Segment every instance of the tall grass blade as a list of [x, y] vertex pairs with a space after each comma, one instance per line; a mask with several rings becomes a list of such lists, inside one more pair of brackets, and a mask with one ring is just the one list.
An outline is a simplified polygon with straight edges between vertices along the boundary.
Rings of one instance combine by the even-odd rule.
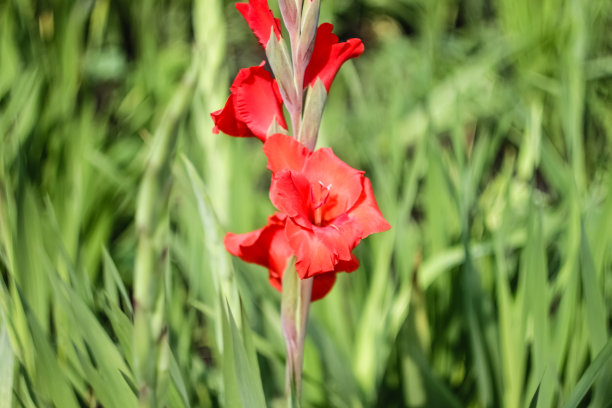
[[585, 306], [584, 311], [586, 315], [585, 317], [589, 331], [589, 339], [591, 356], [597, 355], [604, 346], [608, 337], [609, 339], [606, 320], [606, 309], [595, 269], [587, 236], [582, 225], [581, 235], [580, 256], [581, 272]]
[[10, 343], [6, 326], [5, 319], [1, 317], [0, 313], [0, 408], [8, 408], [12, 407], [13, 384], [14, 376], [14, 355]]
[[596, 356], [586, 370], [574, 388], [567, 401], [563, 404], [563, 408], [575, 408], [579, 406], [582, 400], [595, 382], [600, 374], [602, 369], [612, 364], [612, 339], [609, 339], [605, 345]]
[[225, 394], [225, 406], [241, 406], [257, 408], [265, 408], [266, 405], [260, 378], [256, 377], [257, 369], [251, 365], [251, 361], [248, 356], [239, 330], [235, 323], [234, 319], [226, 302], [223, 302], [221, 306], [221, 314], [223, 329], [223, 339], [226, 346], [224, 350], [224, 359], [223, 363]]

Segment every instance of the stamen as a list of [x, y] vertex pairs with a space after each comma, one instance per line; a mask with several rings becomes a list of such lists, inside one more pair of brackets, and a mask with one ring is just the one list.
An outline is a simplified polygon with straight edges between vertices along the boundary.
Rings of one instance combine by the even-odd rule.
[[326, 203], [329, 196], [332, 184], [325, 186], [323, 182], [319, 180], [318, 183], [320, 187], [316, 194], [315, 192], [315, 188], [311, 187], [311, 192], [310, 190], [311, 197], [311, 201], [313, 204], [313, 209], [317, 209], [321, 207]]

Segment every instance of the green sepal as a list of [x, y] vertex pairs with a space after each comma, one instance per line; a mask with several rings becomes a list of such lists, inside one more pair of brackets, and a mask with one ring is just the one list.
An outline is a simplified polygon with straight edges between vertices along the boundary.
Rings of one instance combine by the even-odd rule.
[[281, 126], [275, 116], [272, 122], [267, 131], [267, 136], [269, 136], [275, 134], [282, 134], [287, 135], [288, 131]]

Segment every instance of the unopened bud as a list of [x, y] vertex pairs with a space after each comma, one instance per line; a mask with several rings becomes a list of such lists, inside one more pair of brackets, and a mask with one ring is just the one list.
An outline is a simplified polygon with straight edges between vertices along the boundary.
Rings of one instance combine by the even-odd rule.
[[304, 68], [307, 66], [313, 51], [318, 24], [320, 7], [320, 0], [305, 0], [303, 8], [303, 12], [301, 24], [301, 34], [298, 51], [299, 64]]
[[299, 34], [299, 13], [301, 5], [301, 0], [279, 0], [279, 6], [283, 19], [285, 25], [290, 36], [293, 38]]
[[308, 87], [308, 91], [305, 102], [303, 120], [298, 139], [301, 143], [312, 151], [316, 143], [317, 139], [323, 112], [327, 96], [327, 91], [323, 82], [319, 79], [317, 79], [313, 86]]
[[292, 65], [287, 48], [283, 39], [278, 40], [275, 35], [271, 35], [265, 49], [268, 60], [278, 84], [280, 93], [287, 108], [290, 112], [292, 108], [296, 103], [297, 95], [293, 79], [293, 70]]

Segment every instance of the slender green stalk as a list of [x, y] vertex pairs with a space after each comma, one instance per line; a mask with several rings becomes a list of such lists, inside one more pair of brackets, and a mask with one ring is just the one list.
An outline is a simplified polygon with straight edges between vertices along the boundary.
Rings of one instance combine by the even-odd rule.
[[[313, 278], [303, 280], [298, 277], [295, 267], [295, 261], [293, 258], [284, 272], [281, 311], [281, 321], [287, 349], [286, 374], [286, 391], [288, 406], [299, 407], [301, 399], [301, 384], [304, 348], [305, 335], [310, 306]], [[302, 121], [304, 92], [303, 85], [304, 74], [310, 58], [317, 28], [320, 5], [319, 1], [309, 1], [279, 0], [279, 5], [290, 36], [292, 63], [290, 70], [292, 71], [295, 100], [290, 103], [286, 103], [291, 117], [293, 135], [310, 150], [314, 150], [316, 143], [316, 134], [309, 133], [313, 137], [303, 140], [302, 126], [308, 126]], [[271, 51], [274, 44], [274, 39], [271, 35]]]
[[283, 283], [281, 315], [282, 328], [287, 348], [286, 379], [285, 387], [288, 405], [292, 407], [300, 407], [301, 395], [301, 384], [304, 343], [309, 312], [313, 278], [301, 280], [296, 273], [294, 258], [291, 259], [283, 275]]

